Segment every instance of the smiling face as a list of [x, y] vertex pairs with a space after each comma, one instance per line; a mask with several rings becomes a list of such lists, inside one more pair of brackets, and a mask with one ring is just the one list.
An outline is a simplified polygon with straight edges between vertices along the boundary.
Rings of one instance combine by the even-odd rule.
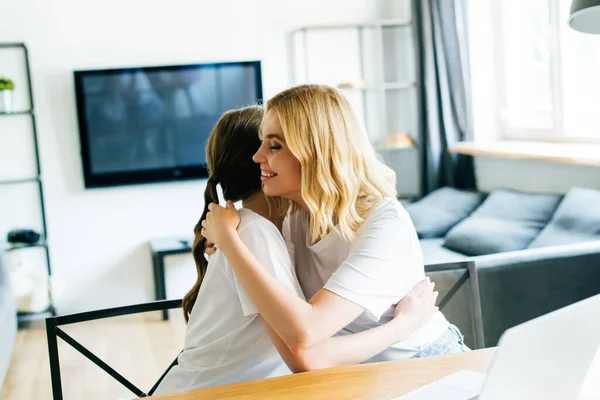
[[301, 193], [301, 165], [299, 161], [291, 152], [285, 141], [279, 118], [275, 109], [270, 109], [263, 119], [261, 135], [263, 141], [260, 148], [253, 157], [254, 162], [260, 164], [261, 174], [261, 178], [263, 185], [263, 191], [266, 195], [274, 197], [279, 197], [292, 200], [299, 204], [303, 204]]

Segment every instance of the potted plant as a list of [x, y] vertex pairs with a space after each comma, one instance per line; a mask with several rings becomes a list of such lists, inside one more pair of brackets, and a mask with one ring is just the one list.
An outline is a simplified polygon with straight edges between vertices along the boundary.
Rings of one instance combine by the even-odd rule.
[[11, 79], [5, 78], [0, 77], [0, 112], [13, 112], [13, 96], [14, 84]]

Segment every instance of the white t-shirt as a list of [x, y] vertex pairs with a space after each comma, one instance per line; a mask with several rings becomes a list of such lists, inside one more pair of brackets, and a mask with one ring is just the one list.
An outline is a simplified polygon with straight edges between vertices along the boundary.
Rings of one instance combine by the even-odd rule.
[[[343, 239], [334, 230], [313, 245], [309, 245], [309, 215], [303, 211], [287, 215], [283, 227], [283, 235], [294, 261], [297, 277], [306, 298], [310, 299], [317, 291], [324, 288], [363, 307], [365, 311], [354, 321], [345, 327], [341, 334], [356, 333], [375, 327], [391, 320], [395, 305], [421, 280], [425, 277], [422, 253], [416, 232], [408, 214], [396, 199], [387, 198], [379, 202], [366, 219], [352, 242]], [[437, 312], [425, 325], [410, 335], [407, 339], [396, 344], [369, 361], [379, 361], [409, 358], [435, 341], [448, 329], [448, 323], [443, 314]]]
[[[238, 281], [224, 255], [219, 250], [210, 257], [208, 268], [191, 314], [185, 336], [185, 347], [178, 359], [178, 365], [172, 368], [158, 387], [156, 394], [165, 394], [207, 387], [260, 379], [285, 373], [290, 373], [271, 341], [258, 315], [255, 307], [249, 299]], [[288, 251], [281, 235], [277, 229], [270, 221], [247, 209], [239, 209], [241, 220], [238, 230], [240, 238], [265, 269], [278, 279], [280, 283], [304, 298], [295, 275]]]

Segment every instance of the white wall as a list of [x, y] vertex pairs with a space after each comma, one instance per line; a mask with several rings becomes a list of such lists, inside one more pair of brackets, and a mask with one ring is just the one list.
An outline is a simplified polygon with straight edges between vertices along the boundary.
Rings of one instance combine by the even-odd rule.
[[[203, 208], [204, 181], [156, 184], [92, 190], [84, 190], [79, 149], [72, 71], [78, 69], [256, 59], [263, 60], [263, 79], [265, 96], [269, 97], [288, 85], [286, 32], [305, 23], [354, 22], [387, 15], [395, 1], [349, 0], [252, 0], [126, 0], [3, 0], [2, 13], [5, 17], [0, 25], [0, 42], [25, 42], [29, 47], [45, 188], [50, 250], [55, 279], [62, 288], [56, 301], [61, 313], [151, 300], [153, 296], [150, 254], [147, 241], [154, 237], [190, 233]], [[0, 208], [0, 219], [17, 212], [29, 213], [31, 208], [12, 200], [9, 206]]]

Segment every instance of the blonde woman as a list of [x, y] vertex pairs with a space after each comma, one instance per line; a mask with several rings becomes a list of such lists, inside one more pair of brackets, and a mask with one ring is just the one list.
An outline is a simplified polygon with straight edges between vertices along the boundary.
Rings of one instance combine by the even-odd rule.
[[[264, 378], [290, 372], [285, 368], [284, 360], [295, 373], [318, 365], [322, 367], [359, 363], [378, 353], [393, 343], [406, 337], [428, 320], [435, 311], [433, 286], [425, 280], [419, 283], [394, 311], [397, 316], [387, 324], [356, 335], [331, 338], [301, 354], [294, 354], [273, 331], [244, 291], [222, 252], [217, 252], [207, 260], [204, 254], [206, 240], [201, 233], [201, 224], [209, 211], [205, 208], [194, 230], [195, 238], [192, 251], [197, 268], [197, 280], [183, 300], [183, 310], [187, 325], [184, 350], [178, 357], [178, 365], [170, 370], [158, 387], [156, 395]], [[263, 114], [262, 107], [250, 106], [243, 109], [228, 111], [219, 119], [208, 140], [206, 157], [210, 174], [204, 195], [206, 206], [211, 202], [218, 202], [217, 185], [221, 186], [225, 200], [242, 201], [238, 238], [248, 252], [260, 262], [263, 273], [295, 299], [304, 301], [286, 245], [280, 233], [282, 217], [269, 203], [261, 190], [260, 169], [251, 159], [260, 147], [259, 128]]]
[[[339, 91], [323, 85], [303, 85], [283, 91], [267, 102], [261, 129], [262, 144], [253, 160], [260, 165], [264, 194], [289, 200], [290, 208], [283, 224], [283, 237], [290, 245], [298, 281], [308, 302], [296, 296], [270, 275], [240, 239], [236, 229], [241, 218], [231, 202], [224, 208], [212, 203], [203, 225], [202, 234], [224, 254], [245, 291], [267, 324], [294, 355], [302, 355], [338, 333], [359, 333], [393, 320], [394, 307], [424, 276], [423, 258], [415, 230], [408, 215], [396, 198], [394, 173], [377, 159], [376, 154], [347, 101]], [[400, 359], [466, 351], [460, 332], [438, 311], [420, 328], [375, 356], [368, 361]], [[307, 369], [321, 367], [316, 363]]]

